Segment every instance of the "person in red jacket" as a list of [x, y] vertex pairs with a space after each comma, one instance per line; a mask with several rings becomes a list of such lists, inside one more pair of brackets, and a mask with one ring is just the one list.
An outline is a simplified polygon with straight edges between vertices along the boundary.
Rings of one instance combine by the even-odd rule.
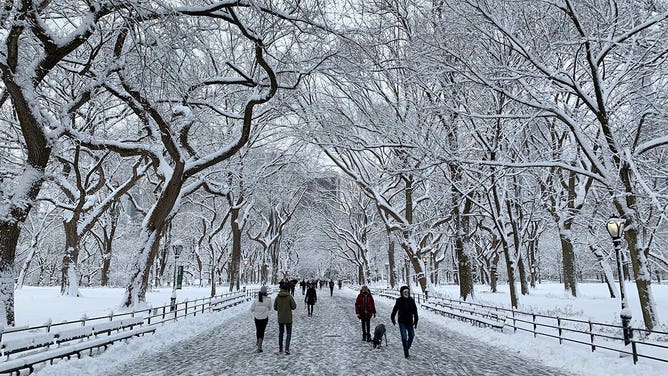
[[362, 340], [367, 342], [371, 341], [370, 326], [370, 320], [373, 315], [375, 317], [376, 312], [375, 307], [374, 300], [369, 289], [366, 285], [363, 285], [357, 298], [355, 304], [355, 312], [357, 316], [361, 321], [362, 325], [362, 332], [363, 336]]

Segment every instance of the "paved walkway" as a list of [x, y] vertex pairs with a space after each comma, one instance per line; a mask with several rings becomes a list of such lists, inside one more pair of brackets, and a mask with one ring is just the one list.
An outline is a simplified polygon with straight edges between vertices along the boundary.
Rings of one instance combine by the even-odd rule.
[[375, 350], [367, 343], [361, 341], [359, 322], [353, 312], [353, 304], [356, 292], [349, 290], [335, 290], [333, 298], [329, 296], [329, 290], [319, 290], [319, 297], [313, 317], [307, 317], [302, 295], [298, 289], [295, 296], [298, 305], [294, 318], [291, 355], [277, 354], [278, 327], [274, 313], [270, 318], [265, 339], [264, 352], [259, 354], [254, 352], [254, 323], [249, 313], [241, 313], [233, 321], [234, 325], [217, 326], [213, 331], [180, 342], [155, 355], [151, 354], [137, 362], [120, 366], [113, 376], [142, 375], [392, 375], [401, 374], [440, 375], [526, 375], [545, 376], [566, 375], [563, 371], [544, 366], [448, 330], [431, 322], [426, 317], [420, 320], [409, 360], [404, 360], [398, 328], [391, 325], [390, 318], [392, 300], [376, 297], [378, 314], [371, 324], [385, 323], [388, 328], [387, 336], [389, 345]]

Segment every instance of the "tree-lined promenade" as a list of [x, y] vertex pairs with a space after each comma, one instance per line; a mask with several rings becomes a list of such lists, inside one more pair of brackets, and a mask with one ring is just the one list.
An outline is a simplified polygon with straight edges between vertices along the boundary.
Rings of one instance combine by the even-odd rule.
[[[361, 1], [241, 2], [49, 2], [15, 0], [0, 9], [1, 34], [0, 157], [0, 297], [4, 306], [0, 321], [14, 325], [14, 289], [26, 284], [60, 285], [62, 294], [78, 297], [80, 284], [125, 286], [124, 308], [144, 304], [147, 288], [174, 283], [176, 244], [184, 247], [179, 260], [187, 280], [210, 286], [212, 295], [223, 282], [232, 290], [249, 280], [264, 282], [296, 277], [354, 280], [361, 283], [386, 277], [392, 285], [415, 279], [424, 292], [447, 279], [458, 284], [460, 299], [475, 299], [473, 283], [485, 283], [495, 292], [499, 281], [509, 281], [509, 302], [515, 308], [543, 277], [560, 278], [568, 295], [577, 296], [579, 279], [596, 277], [607, 283], [611, 298], [620, 296], [615, 279], [631, 279], [639, 296], [645, 328], [652, 329], [660, 323], [651, 290], [652, 279], [667, 278], [666, 221], [667, 74], [668, 8], [663, 2], [519, 1], [365, 2]], [[624, 220], [618, 272], [615, 248], [603, 225], [611, 215]]]

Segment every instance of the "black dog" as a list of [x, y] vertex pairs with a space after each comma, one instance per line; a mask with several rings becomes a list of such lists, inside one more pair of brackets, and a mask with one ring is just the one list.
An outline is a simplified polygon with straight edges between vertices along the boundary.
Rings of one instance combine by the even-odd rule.
[[373, 348], [375, 348], [380, 347], [382, 343], [382, 339], [385, 338], [385, 342], [387, 347], [386, 329], [384, 324], [380, 324], [376, 326], [374, 330], [374, 334], [372, 342], [373, 344]]

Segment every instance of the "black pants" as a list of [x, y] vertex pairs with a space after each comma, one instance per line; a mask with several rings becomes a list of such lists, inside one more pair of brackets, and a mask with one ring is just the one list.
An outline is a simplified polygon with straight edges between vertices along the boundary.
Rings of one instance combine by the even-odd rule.
[[307, 309], [308, 315], [312, 315], [313, 314], [314, 304], [307, 304]]
[[363, 316], [361, 318], [363, 338], [366, 340], [370, 337], [370, 321], [371, 317], [367, 317]]
[[268, 317], [267, 319], [263, 319], [261, 320], [255, 319], [256, 335], [257, 339], [262, 339], [264, 336], [266, 327], [268, 322]]

